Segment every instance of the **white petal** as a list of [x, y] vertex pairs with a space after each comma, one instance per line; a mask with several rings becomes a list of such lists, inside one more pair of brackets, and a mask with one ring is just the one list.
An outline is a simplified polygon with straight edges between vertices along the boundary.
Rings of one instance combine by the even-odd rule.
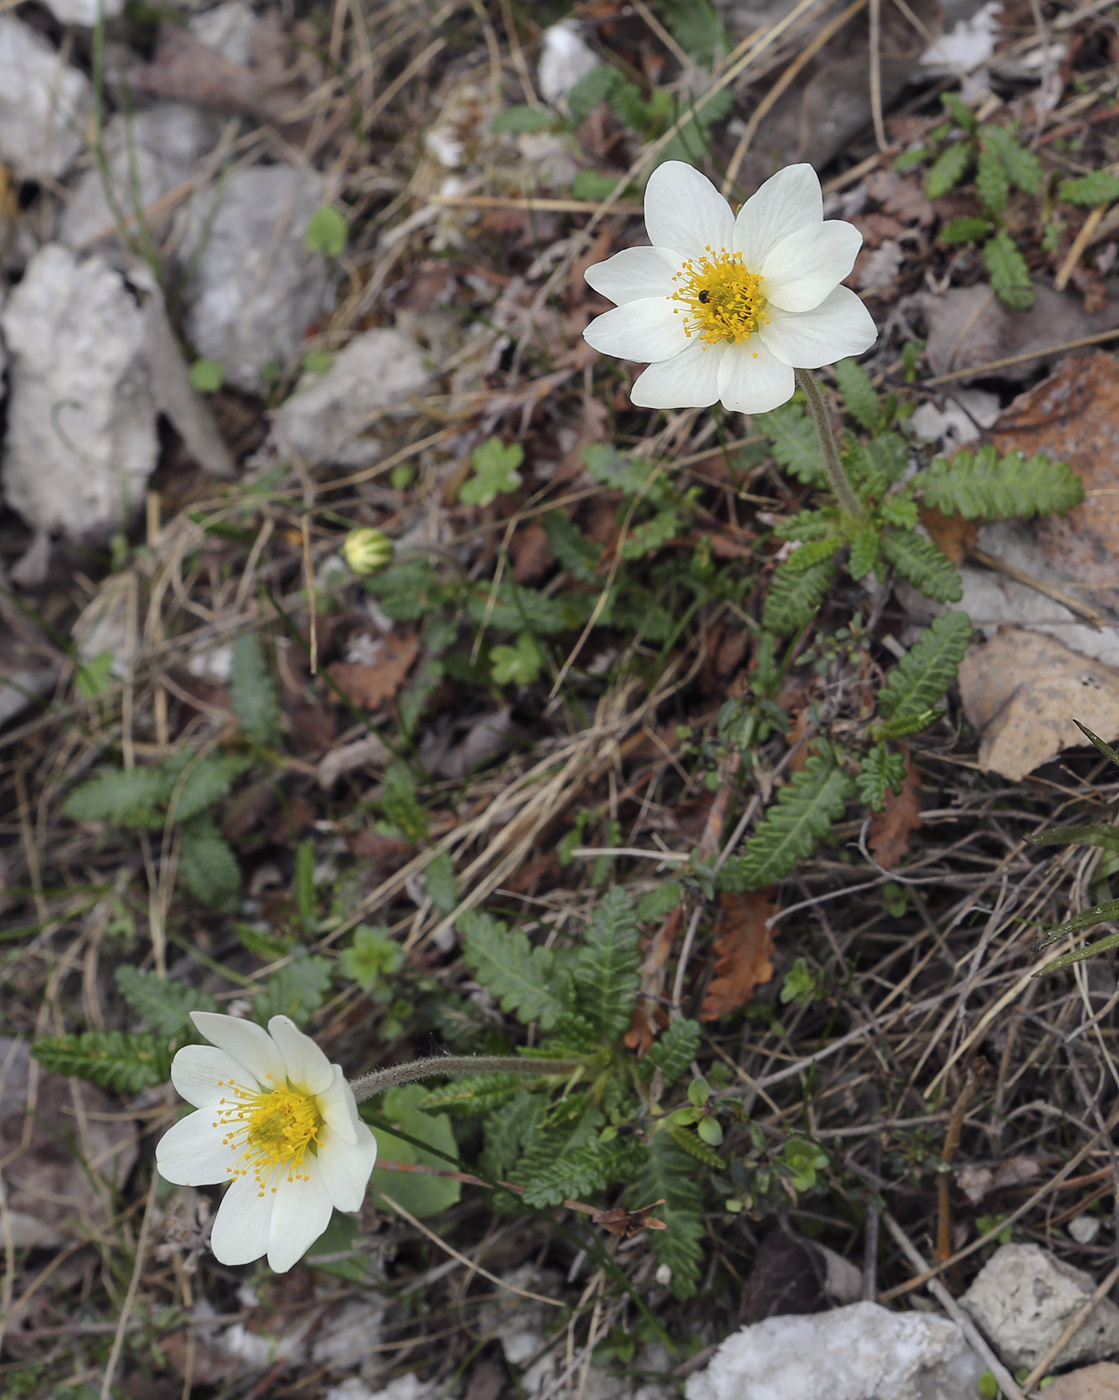
[[314, 1095], [325, 1092], [334, 1081], [334, 1067], [315, 1041], [301, 1032], [289, 1017], [279, 1014], [269, 1020], [268, 1033], [280, 1050], [288, 1079], [292, 1086]]
[[734, 250], [742, 253], [746, 268], [757, 271], [770, 251], [787, 236], [805, 226], [819, 225], [823, 219], [823, 206], [820, 182], [811, 164], [796, 164], [782, 169], [760, 186], [739, 210], [734, 233]]
[[312, 1155], [306, 1158], [307, 1179], [288, 1180], [286, 1176], [276, 1184], [268, 1240], [268, 1265], [275, 1273], [287, 1272], [328, 1227], [332, 1212], [332, 1204], [317, 1161]]
[[833, 363], [847, 357], [861, 354], [873, 344], [878, 334], [873, 318], [857, 294], [847, 287], [838, 286], [819, 306], [808, 312], [792, 313], [770, 306], [767, 311], [768, 323], [760, 327], [758, 333], [769, 350], [780, 360], [789, 365], [810, 369]]
[[340, 1066], [334, 1065], [332, 1069], [334, 1078], [328, 1089], [317, 1094], [316, 1098], [318, 1107], [327, 1126], [344, 1141], [351, 1144], [357, 1141], [357, 1125], [359, 1121], [353, 1093], [346, 1081]]
[[255, 1180], [251, 1176], [235, 1180], [223, 1198], [211, 1233], [211, 1247], [216, 1258], [222, 1263], [232, 1265], [250, 1263], [263, 1256], [268, 1248], [270, 1226], [276, 1197], [270, 1192], [262, 1196]]
[[692, 340], [684, 351], [673, 358], [650, 365], [638, 378], [631, 389], [631, 401], [635, 406], [664, 409], [711, 406], [719, 396], [717, 388], [718, 368], [725, 347]]
[[639, 299], [613, 309], [594, 319], [585, 329], [584, 337], [589, 344], [601, 353], [643, 362], [664, 360], [679, 353], [687, 344], [684, 311], [674, 312], [678, 304], [665, 297]]
[[673, 275], [680, 270], [682, 260], [669, 251], [651, 247], [633, 247], [621, 251], [605, 261], [593, 265], [586, 269], [585, 280], [597, 292], [619, 305], [643, 298], [670, 296], [675, 289]]
[[655, 246], [675, 251], [689, 258], [701, 256], [708, 245], [717, 252], [731, 247], [734, 223], [730, 206], [709, 180], [693, 167], [683, 162], [669, 160], [659, 166], [650, 177], [645, 190], [645, 222], [649, 238]]
[[788, 401], [795, 391], [795, 376], [792, 368], [776, 359], [755, 335], [744, 342], [729, 346], [720, 365], [718, 380], [718, 396], [727, 410], [748, 413], [766, 412]]
[[214, 1126], [212, 1114], [204, 1109], [178, 1121], [162, 1136], [156, 1147], [156, 1167], [165, 1179], [179, 1185], [197, 1186], [215, 1184], [230, 1180], [230, 1169], [234, 1163], [235, 1153], [221, 1142], [229, 1128]]
[[197, 1011], [190, 1015], [200, 1032], [215, 1045], [225, 1051], [240, 1065], [247, 1069], [263, 1087], [281, 1087], [287, 1071], [278, 1048], [264, 1029], [255, 1023], [215, 1013]]
[[317, 1159], [324, 1183], [335, 1208], [344, 1211], [357, 1211], [361, 1206], [377, 1156], [377, 1145], [374, 1135], [365, 1123], [358, 1126], [358, 1141], [353, 1144], [341, 1141], [332, 1134], [326, 1134]]
[[818, 306], [843, 279], [849, 275], [862, 244], [862, 235], [854, 225], [841, 221], [830, 221], [803, 229], [784, 239], [771, 250], [759, 269], [764, 280], [763, 291], [768, 301], [784, 310], [797, 312], [810, 310]]
[[254, 1077], [224, 1051], [212, 1045], [203, 1046], [193, 1045], [181, 1048], [175, 1056], [171, 1068], [171, 1080], [178, 1093], [197, 1109], [215, 1105], [220, 1099], [228, 1094], [230, 1083], [240, 1083], [243, 1087], [254, 1090], [258, 1087]]

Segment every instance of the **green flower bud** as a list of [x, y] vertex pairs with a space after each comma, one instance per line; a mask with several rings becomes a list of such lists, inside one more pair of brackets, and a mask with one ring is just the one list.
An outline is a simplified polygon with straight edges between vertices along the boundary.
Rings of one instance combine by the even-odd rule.
[[394, 550], [393, 542], [382, 531], [368, 527], [351, 529], [342, 546], [342, 553], [351, 570], [356, 574], [363, 576], [372, 574], [385, 567], [392, 561]]

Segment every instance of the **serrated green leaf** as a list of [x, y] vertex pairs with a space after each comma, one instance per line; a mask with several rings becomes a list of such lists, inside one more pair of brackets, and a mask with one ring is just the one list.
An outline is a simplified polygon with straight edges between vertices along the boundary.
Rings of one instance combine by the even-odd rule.
[[1037, 195], [1042, 192], [1043, 168], [1037, 156], [1020, 144], [1008, 128], [987, 125], [982, 130], [980, 139], [986, 149], [997, 157], [1012, 183], [1024, 193]]
[[488, 627], [501, 631], [513, 633], [526, 632], [537, 635], [553, 635], [570, 629], [572, 625], [564, 600], [546, 595], [534, 589], [503, 580], [496, 589], [496, 600], [491, 604], [492, 585], [486, 584], [475, 587], [467, 597], [467, 611], [472, 621], [479, 623], [485, 620]]
[[616, 1158], [608, 1145], [602, 1144], [597, 1136], [605, 1121], [603, 1113], [593, 1105], [587, 1104], [573, 1125], [539, 1135], [517, 1165], [515, 1178], [526, 1187], [522, 1199], [531, 1208], [555, 1207], [570, 1198], [583, 1200], [600, 1191], [608, 1184]]
[[597, 903], [587, 934], [585, 946], [579, 949], [573, 967], [573, 976], [578, 995], [578, 1012], [589, 1021], [595, 1034], [608, 1042], [620, 1041], [631, 1023], [635, 995], [640, 983], [637, 921], [633, 900], [623, 888], [617, 887], [608, 891]]
[[888, 563], [904, 578], [916, 586], [929, 597], [940, 602], [954, 602], [962, 599], [962, 586], [956, 569], [939, 548], [931, 541], [914, 532], [889, 529], [883, 533], [882, 552]]
[[1067, 511], [1084, 500], [1081, 478], [1064, 462], [1053, 463], [1046, 455], [1039, 454], [1027, 460], [1023, 453], [1016, 451], [999, 458], [995, 447], [987, 445], [974, 454], [966, 450], [958, 452], [950, 461], [942, 457], [934, 459], [927, 472], [920, 475], [915, 482], [925, 502], [945, 514], [959, 514], [968, 519], [1025, 519], [1033, 516]]
[[817, 841], [827, 835], [854, 795], [854, 782], [830, 757], [818, 754], [809, 757], [803, 769], [795, 773], [768, 809], [754, 836], [749, 841], [740, 867], [747, 889], [764, 888], [789, 875], [797, 862], [810, 854]]
[[628, 560], [640, 559], [661, 548], [676, 536], [680, 529], [680, 519], [677, 511], [670, 507], [660, 511], [651, 519], [632, 527], [621, 544], [620, 553], [621, 557]]
[[805, 485], [823, 488], [829, 484], [821, 455], [819, 442], [814, 426], [800, 403], [788, 403], [770, 412], [753, 416], [754, 429], [770, 439], [774, 458], [791, 474]]
[[1107, 171], [1099, 170], [1082, 177], [1062, 181], [1059, 190], [1059, 199], [1084, 207], [1088, 207], [1111, 202], [1119, 198], [1119, 178]]
[[978, 126], [978, 122], [976, 116], [956, 93], [948, 91], [941, 94], [941, 103], [954, 120], [970, 134], [974, 134]]
[[419, 1105], [424, 1111], [454, 1113], [466, 1117], [486, 1115], [499, 1108], [524, 1091], [528, 1082], [526, 1076], [518, 1073], [499, 1073], [495, 1072], [460, 1078], [444, 1087], [429, 1091]]
[[962, 178], [971, 160], [973, 145], [972, 141], [956, 142], [947, 148], [939, 155], [926, 176], [925, 191], [928, 199], [935, 200], [949, 192]]
[[959, 664], [967, 650], [972, 634], [971, 622], [965, 612], [949, 611], [932, 622], [914, 645], [890, 672], [879, 694], [880, 711], [886, 719], [900, 720], [919, 715], [933, 707], [941, 698], [955, 679]]
[[884, 523], [909, 531], [915, 529], [919, 522], [919, 514], [917, 506], [907, 485], [903, 493], [888, 496], [881, 502], [881, 513]]
[[348, 239], [348, 226], [346, 218], [340, 211], [332, 206], [324, 205], [317, 210], [308, 223], [305, 235], [305, 245], [309, 251], [320, 252], [329, 257], [338, 258], [344, 252]]
[[849, 575], [857, 581], [865, 577], [875, 567], [880, 553], [881, 531], [876, 526], [868, 525], [859, 530], [851, 541], [848, 566]]
[[130, 770], [105, 772], [87, 781], [73, 791], [63, 807], [65, 814], [75, 821], [106, 821], [118, 826], [140, 829], [158, 829], [164, 825], [164, 807], [171, 787], [163, 770], [135, 768]]
[[50, 1072], [83, 1079], [118, 1093], [134, 1093], [166, 1083], [170, 1076], [171, 1055], [166, 1039], [147, 1032], [91, 1031], [75, 1035], [44, 1037], [33, 1043], [32, 1054]]
[[1000, 230], [984, 245], [983, 255], [992, 288], [1004, 303], [1013, 309], [1025, 310], [1034, 304], [1035, 295], [1026, 260], [1006, 230]]
[[726, 36], [718, 13], [709, 0], [659, 0], [658, 8], [673, 36], [687, 53], [702, 67], [710, 69], [716, 57], [727, 51]]
[[789, 555], [782, 567], [793, 573], [804, 573], [809, 571], [821, 562], [829, 560], [838, 552], [842, 545], [842, 539], [836, 536], [805, 543]]
[[499, 495], [514, 492], [522, 483], [522, 477], [516, 469], [523, 461], [523, 449], [518, 442], [505, 446], [497, 437], [490, 437], [471, 454], [475, 475], [464, 484], [460, 491], [460, 500], [467, 504], [486, 506], [492, 503]]
[[165, 1037], [193, 1037], [197, 1034], [189, 1014], [196, 1010], [217, 1012], [217, 1004], [211, 995], [184, 983], [161, 977], [155, 972], [124, 965], [117, 968], [115, 975], [117, 988], [133, 1012], [144, 1019], [153, 1033]]
[[282, 731], [282, 718], [277, 691], [258, 638], [254, 633], [247, 633], [233, 643], [229, 685], [231, 710], [246, 735], [261, 744], [271, 746], [279, 742]]
[[207, 817], [200, 817], [182, 826], [179, 856], [179, 872], [186, 889], [209, 908], [223, 908], [232, 902], [241, 889], [241, 872], [234, 853], [214, 822]]
[[975, 181], [977, 193], [985, 209], [994, 214], [1001, 214], [1008, 208], [1010, 195], [1010, 180], [1009, 173], [997, 155], [989, 149], [982, 149], [978, 157]]
[[453, 860], [449, 852], [441, 850], [428, 864], [424, 873], [426, 891], [436, 909], [444, 915], [451, 913], [457, 905], [459, 896]]
[[780, 637], [797, 632], [811, 621], [827, 593], [836, 572], [834, 555], [806, 570], [788, 567], [791, 561], [781, 565], [774, 571], [763, 610], [763, 628]]
[[839, 519], [838, 511], [826, 509], [809, 509], [797, 513], [779, 522], [774, 528], [773, 534], [777, 539], [804, 542], [822, 539], [835, 533]]
[[958, 217], [950, 221], [941, 230], [938, 236], [940, 243], [951, 246], [985, 238], [993, 230], [993, 226], [989, 220], [976, 217]]
[[[165, 765], [169, 780], [169, 800], [174, 800], [173, 819], [180, 823], [188, 822], [209, 807], [227, 797], [235, 780], [251, 766], [251, 760], [241, 755], [209, 755], [197, 762], [191, 754], [176, 755], [176, 762]], [[180, 776], [185, 770], [186, 776], [180, 781]]]
[[905, 760], [901, 754], [889, 751], [884, 744], [879, 743], [864, 756], [856, 780], [860, 800], [876, 812], [881, 809], [887, 790], [897, 795], [901, 792], [905, 777]]
[[388, 927], [359, 925], [354, 931], [352, 943], [341, 952], [339, 966], [342, 975], [369, 992], [377, 983], [385, 983], [404, 963], [404, 949], [392, 938]]
[[567, 1007], [562, 993], [565, 979], [558, 977], [554, 950], [532, 946], [523, 930], [507, 931], [505, 925], [488, 914], [472, 911], [459, 919], [457, 927], [465, 936], [463, 952], [465, 960], [480, 983], [488, 989], [505, 1011], [516, 1016], [525, 1024], [537, 1021], [544, 1030], [551, 1030]]
[[678, 881], [667, 880], [645, 894], [638, 903], [635, 913], [636, 920], [640, 923], [660, 920], [679, 907], [682, 894], [682, 886]]
[[490, 129], [496, 134], [519, 134], [540, 132], [550, 127], [555, 119], [553, 113], [547, 109], [518, 105], [498, 114], [490, 124]]
[[1119, 852], [1119, 828], [1104, 824], [1093, 824], [1054, 829], [1027, 836], [1027, 840], [1034, 845], [1079, 844], [1102, 848], [1106, 850]]
[[[391, 1089], [384, 1096], [382, 1116], [409, 1136], [438, 1150], [430, 1153], [380, 1128], [374, 1129], [380, 1159], [446, 1168], [446, 1156], [458, 1160], [459, 1153], [450, 1120], [447, 1116], [428, 1112], [421, 1106], [428, 1092], [418, 1083]], [[442, 1213], [461, 1199], [461, 1183], [450, 1178], [395, 1172], [377, 1165], [369, 1182], [376, 1201], [379, 1187], [413, 1215], [422, 1218]]]
[[595, 568], [601, 556], [601, 547], [590, 540], [583, 533], [566, 515], [559, 511], [550, 511], [544, 515], [542, 523], [551, 549], [560, 565], [578, 582], [588, 584], [596, 580]]
[[706, 1233], [703, 1212], [703, 1195], [691, 1158], [683, 1153], [663, 1132], [653, 1137], [627, 1197], [631, 1209], [639, 1209], [663, 1201], [653, 1213], [667, 1228], [649, 1232], [649, 1247], [660, 1262], [669, 1266], [672, 1272], [671, 1287], [676, 1298], [683, 1302], [695, 1295], [703, 1259], [702, 1243]]
[[698, 1053], [701, 1041], [701, 1028], [696, 1021], [681, 1019], [671, 1024], [655, 1041], [639, 1064], [639, 1074], [642, 1081], [649, 1082], [657, 1069], [661, 1070], [666, 1088], [670, 1087], [686, 1072]]
[[294, 960], [277, 971], [254, 1000], [252, 1010], [253, 1019], [264, 1026], [273, 1015], [287, 1015], [301, 1027], [308, 1025], [314, 1013], [322, 1004], [330, 988], [333, 976], [333, 966], [329, 959], [318, 956], [306, 956]]
[[902, 739], [921, 732], [931, 727], [942, 719], [946, 713], [943, 709], [933, 708], [902, 718], [885, 720], [876, 725], [876, 734], [883, 739]]
[[490, 1112], [484, 1123], [485, 1146], [481, 1155], [482, 1172], [491, 1180], [508, 1179], [522, 1153], [529, 1150], [541, 1132], [547, 1112], [547, 1101], [543, 1096], [522, 1090], [505, 1105]]
[[840, 391], [848, 411], [862, 427], [871, 433], [880, 425], [881, 409], [879, 398], [867, 373], [855, 359], [849, 358], [836, 362], [834, 368]]

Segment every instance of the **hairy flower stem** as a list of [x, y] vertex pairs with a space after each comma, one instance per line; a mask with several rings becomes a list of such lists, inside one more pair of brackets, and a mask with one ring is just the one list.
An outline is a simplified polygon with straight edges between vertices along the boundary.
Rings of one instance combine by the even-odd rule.
[[798, 385], [804, 394], [820, 443], [826, 472], [833, 492], [842, 510], [853, 519], [857, 520], [863, 513], [863, 509], [851, 485], [840, 459], [837, 443], [829, 422], [825, 401], [818, 385], [809, 371], [797, 368], [795, 372]]
[[432, 1077], [448, 1077], [482, 1073], [509, 1072], [539, 1075], [570, 1075], [584, 1066], [577, 1061], [495, 1056], [434, 1056], [375, 1071], [349, 1082], [356, 1101], [361, 1102], [396, 1086]]

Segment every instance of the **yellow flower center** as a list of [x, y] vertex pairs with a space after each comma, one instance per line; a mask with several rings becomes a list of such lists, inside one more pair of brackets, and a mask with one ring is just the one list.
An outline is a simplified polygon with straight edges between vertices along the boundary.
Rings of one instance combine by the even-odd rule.
[[280, 1180], [294, 1181], [308, 1179], [305, 1159], [308, 1151], [315, 1153], [321, 1144], [323, 1121], [316, 1097], [286, 1084], [282, 1089], [249, 1090], [235, 1083], [219, 1081], [231, 1095], [220, 1100], [214, 1126], [229, 1128], [222, 1144], [238, 1154], [229, 1169], [234, 1178], [253, 1175], [262, 1197], [269, 1191], [275, 1192]]
[[747, 271], [740, 254], [723, 250], [716, 252], [708, 245], [702, 258], [686, 260], [674, 279], [682, 285], [670, 298], [680, 303], [674, 310], [675, 314], [685, 313], [685, 334], [690, 338], [694, 333], [710, 345], [725, 341], [741, 342], [753, 334], [759, 325], [768, 322], [764, 314], [767, 302], [762, 292], [762, 276]]

